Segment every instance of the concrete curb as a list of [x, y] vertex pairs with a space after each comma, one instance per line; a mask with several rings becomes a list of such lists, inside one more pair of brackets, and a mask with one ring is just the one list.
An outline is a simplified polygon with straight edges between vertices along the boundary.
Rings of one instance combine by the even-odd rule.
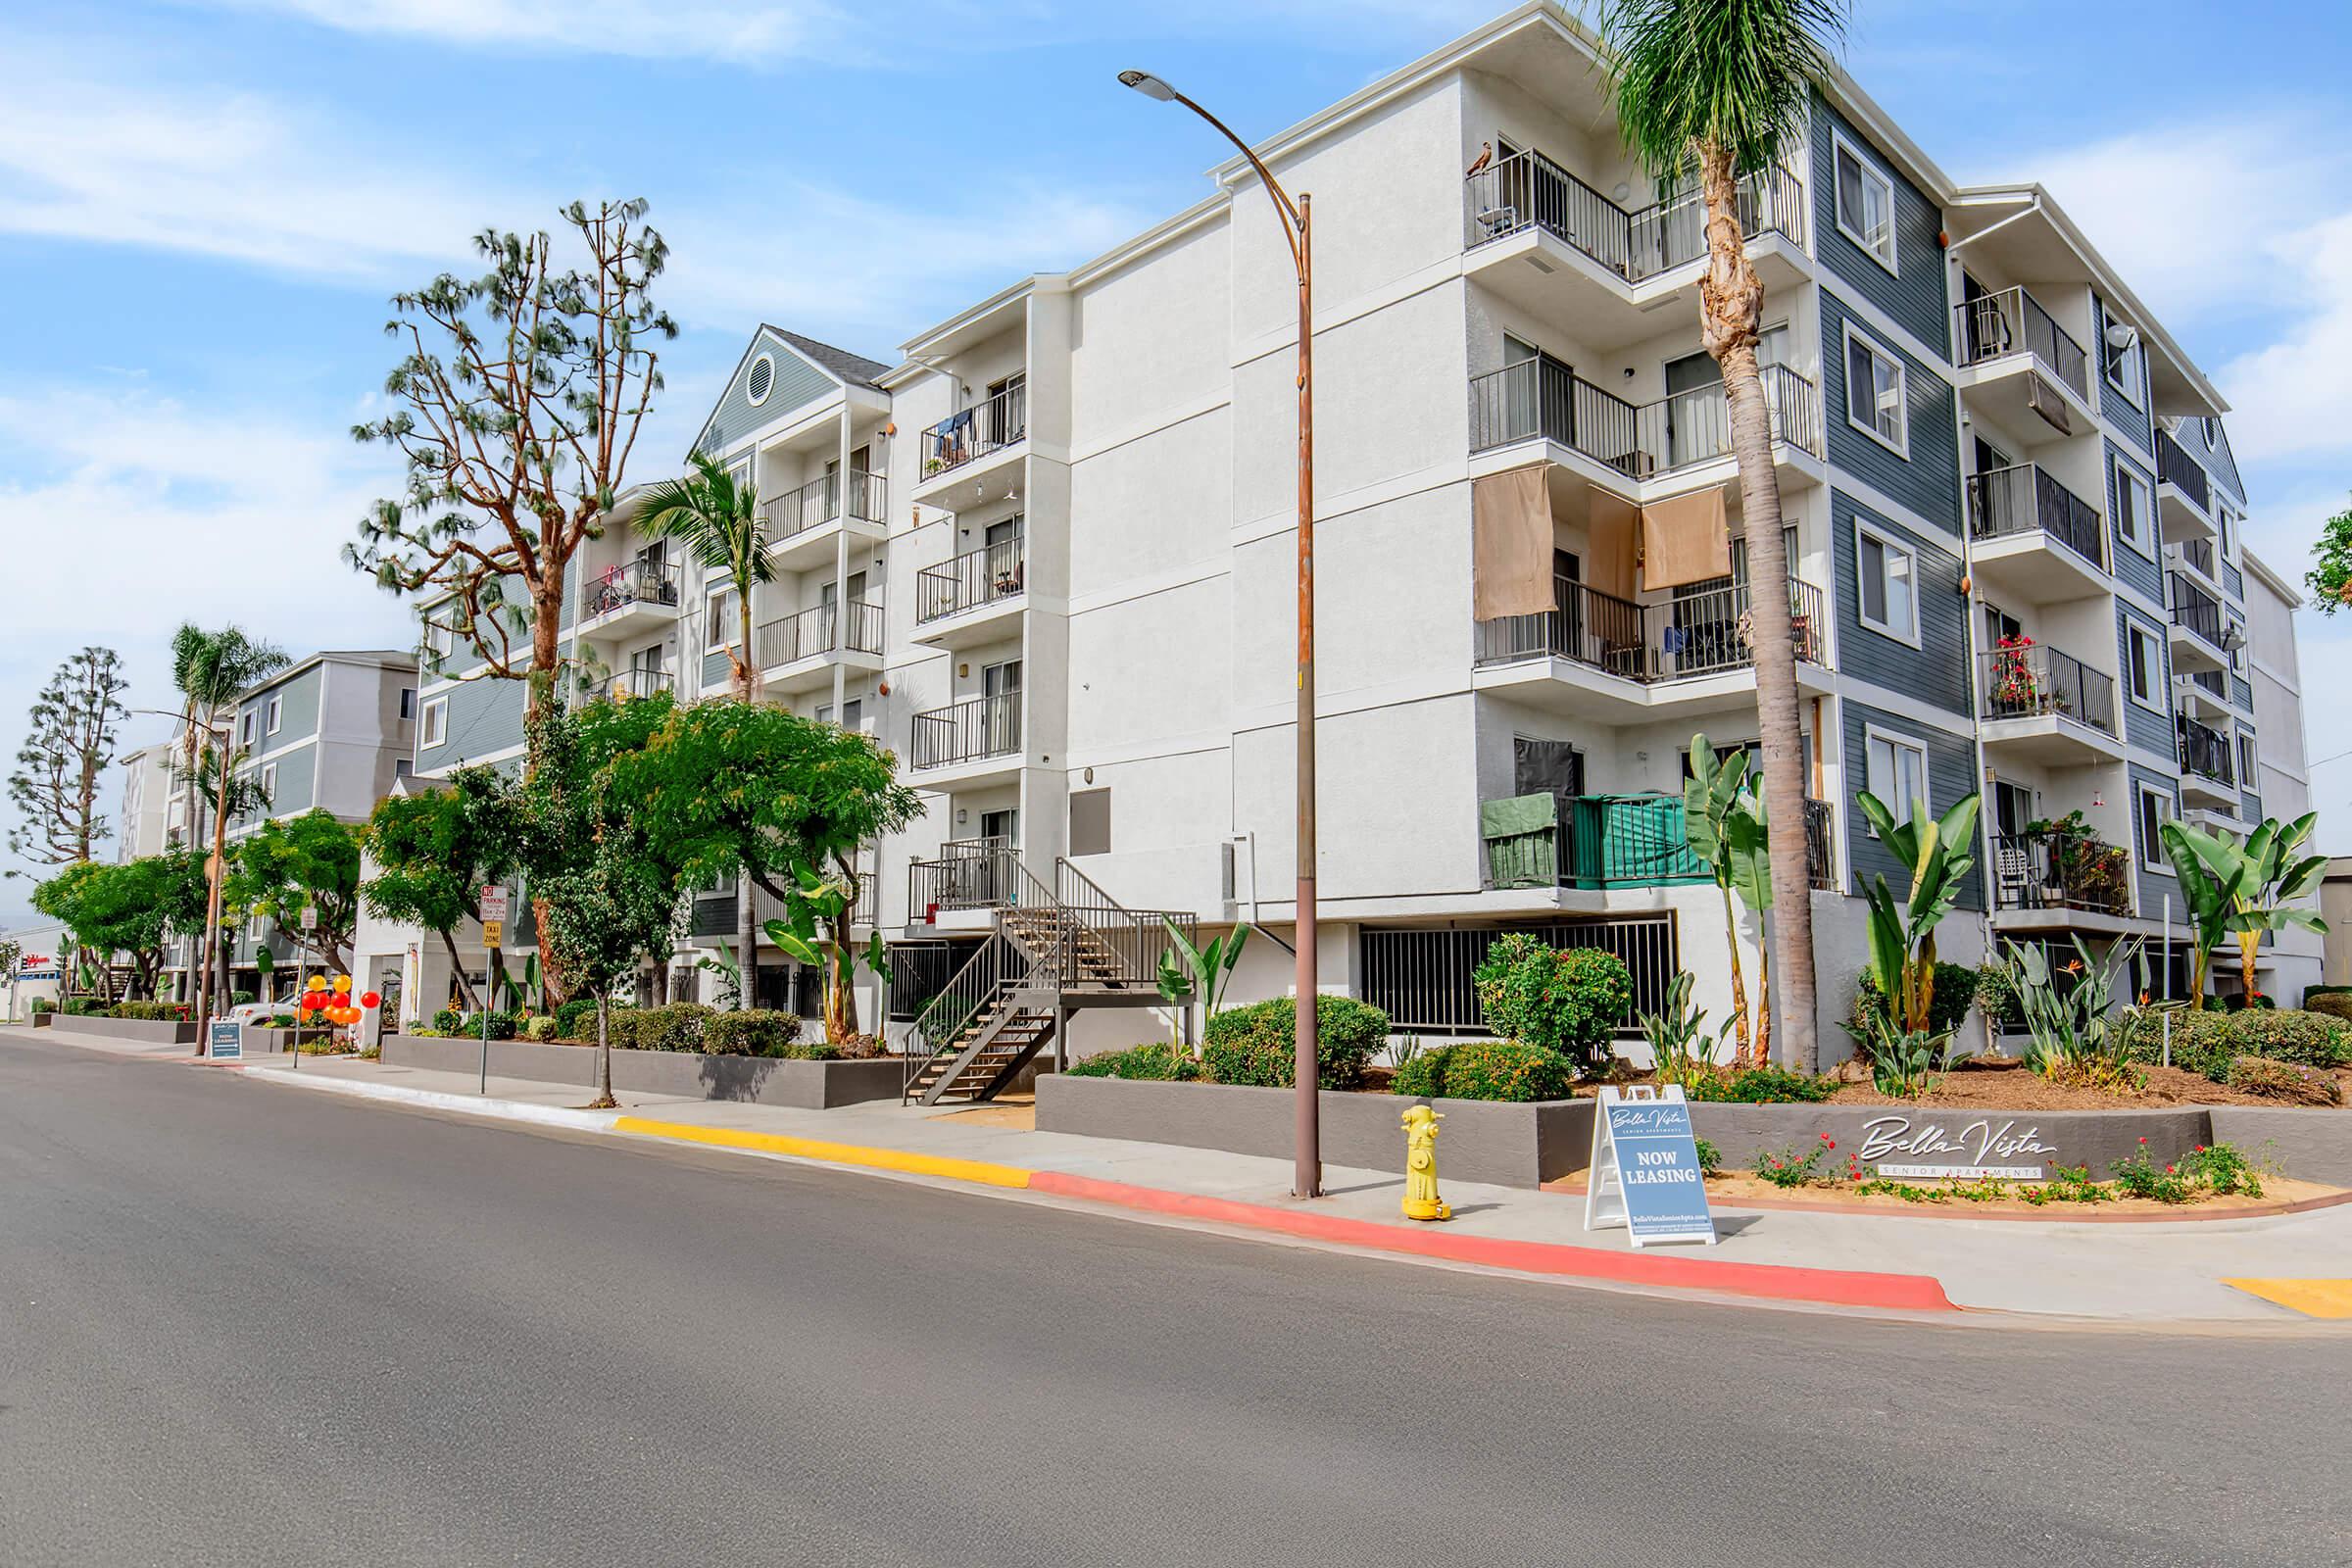
[[623, 1115], [616, 1120], [612, 1130], [625, 1134], [700, 1144], [830, 1163], [942, 1178], [1000, 1188], [1024, 1189], [1031, 1187], [1037, 1173], [1018, 1167], [879, 1148], [688, 1124], [669, 1123]]
[[[264, 1069], [261, 1073], [247, 1072], [251, 1079], [390, 1102], [410, 1104], [494, 1120], [516, 1121], [582, 1131], [611, 1132], [621, 1117], [621, 1112], [534, 1105], [517, 1102], [479, 1098], [435, 1091], [356, 1082], [320, 1074], [309, 1075], [291, 1071]], [[229, 1067], [239, 1064], [222, 1062], [219, 1066]]]

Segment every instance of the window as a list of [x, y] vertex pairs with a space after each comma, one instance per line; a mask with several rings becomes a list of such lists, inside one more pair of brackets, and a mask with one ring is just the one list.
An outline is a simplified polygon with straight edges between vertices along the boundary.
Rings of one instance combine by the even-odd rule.
[[442, 698], [424, 703], [421, 718], [421, 731], [418, 743], [421, 748], [437, 747], [446, 743], [448, 726], [448, 698]]
[[2161, 825], [2172, 817], [2174, 804], [2170, 793], [2158, 787], [2142, 784], [2138, 786], [2136, 821], [2142, 868], [2169, 874], [2170, 868], [2165, 858], [2160, 832]]
[[258, 777], [261, 793], [265, 797], [266, 808], [275, 808], [277, 768], [275, 763], [267, 763], [260, 768]]
[[253, 710], [246, 710], [240, 717], [239, 738], [240, 745], [249, 747], [255, 738], [256, 714]]
[[1885, 804], [1897, 821], [1909, 821], [1915, 805], [1930, 809], [1926, 751], [1919, 743], [1868, 729], [1866, 736], [1868, 791]]
[[862, 720], [862, 699], [853, 699], [845, 700], [842, 710], [842, 727], [855, 732], [860, 728]]
[[2162, 711], [2163, 656], [2155, 635], [2137, 620], [2127, 620], [2125, 626], [2126, 686], [2132, 700], [2142, 706]]
[[274, 735], [280, 731], [282, 719], [282, 697], [272, 696], [268, 701], [266, 713], [265, 733]]
[[710, 592], [706, 599], [706, 652], [724, 652], [730, 645], [740, 617], [735, 589], [730, 586]]
[[762, 353], [754, 359], [746, 373], [745, 389], [748, 402], [756, 407], [764, 403], [772, 390], [774, 381], [775, 364], [772, 355]]
[[1904, 368], [1901, 361], [1858, 332], [1849, 322], [1845, 334], [1846, 362], [1846, 400], [1849, 422], [1900, 456], [1907, 456], [1907, 423]]
[[404, 722], [414, 718], [416, 689], [404, 687], [399, 691], [398, 710], [399, 718]]
[[2256, 736], [2240, 729], [2236, 738], [2239, 765], [2239, 784], [2244, 791], [2258, 794], [2260, 790], [2258, 749]]
[[412, 760], [407, 758], [396, 758], [394, 761], [393, 773], [395, 782], [412, 778], [414, 769]]
[[1891, 271], [1897, 270], [1894, 194], [1891, 181], [1843, 137], [1837, 138], [1835, 156], [1837, 223], [1841, 232]]
[[[2129, 335], [2125, 344], [2120, 347], [2107, 339], [2105, 332], [2101, 332], [2100, 347], [2105, 379], [2136, 408], [2140, 402], [2139, 388], [2142, 384], [2140, 358], [2144, 352], [2137, 331], [2127, 326], [2125, 330]], [[2124, 325], [2102, 310], [2101, 315], [2110, 330]]]
[[423, 646], [428, 656], [428, 662], [435, 662], [445, 660], [455, 651], [456, 635], [454, 628], [428, 619], [423, 630]]
[[1069, 796], [1069, 853], [1073, 856], [1107, 854], [1111, 848], [1110, 791], [1106, 787], [1072, 791]]
[[1856, 521], [1859, 615], [1863, 625], [1915, 647], [1919, 643], [1916, 562], [1914, 551], [1894, 538]]
[[2138, 472], [2121, 460], [2115, 459], [2114, 464], [2117, 535], [2138, 552], [2153, 559], [2151, 503], [2149, 488]]
[[2220, 558], [2225, 562], [2230, 560], [2232, 555], [2232, 542], [2235, 535], [2234, 520], [2228, 509], [2217, 506], [2214, 513], [2218, 534]]

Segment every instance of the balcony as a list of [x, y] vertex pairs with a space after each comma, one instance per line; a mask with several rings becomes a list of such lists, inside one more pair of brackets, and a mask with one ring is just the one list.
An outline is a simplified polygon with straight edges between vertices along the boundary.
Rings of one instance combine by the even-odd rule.
[[1961, 302], [1954, 310], [1955, 363], [1963, 371], [1962, 386], [1975, 389], [2003, 424], [2023, 437], [2043, 426], [2060, 437], [2093, 429], [2087, 352], [2032, 295], [2020, 286]]
[[1972, 475], [1966, 483], [1972, 540], [1971, 569], [2003, 597], [2017, 603], [2043, 605], [2100, 596], [2110, 591], [2106, 526], [2098, 511], [2035, 464], [2026, 464]]
[[622, 701], [648, 697], [662, 693], [675, 694], [678, 688], [677, 672], [662, 668], [635, 667], [625, 670], [615, 671], [586, 685], [582, 699], [589, 701], [608, 699]]
[[772, 561], [786, 569], [805, 570], [832, 560], [837, 534], [845, 528], [856, 537], [879, 542], [887, 536], [887, 480], [881, 475], [856, 469], [849, 474], [846, 514], [840, 473], [827, 473], [762, 505], [768, 527], [767, 551]]
[[2213, 542], [2219, 534], [2213, 519], [2211, 486], [2204, 468], [2160, 426], [2156, 433], [2159, 483], [2156, 496], [2162, 539], [2167, 543]]
[[[1549, 318], [1574, 318], [1582, 341], [1604, 352], [1656, 334], [1643, 311], [1690, 284], [1690, 276], [1667, 276], [1701, 261], [1706, 253], [1703, 197], [1695, 190], [1640, 209], [1625, 209], [1538, 152], [1515, 153], [1465, 178], [1465, 270], [1507, 299]], [[1788, 288], [1803, 276], [1807, 213], [1805, 187], [1795, 175], [1778, 167], [1750, 172], [1740, 181], [1738, 207], [1743, 233], [1769, 292]]]
[[679, 578], [675, 566], [644, 561], [635, 561], [611, 567], [589, 579], [583, 590], [577, 635], [609, 638], [624, 636], [675, 621], [680, 599]]
[[921, 782], [928, 788], [1011, 777], [1019, 771], [1022, 740], [1022, 694], [1013, 692], [973, 698], [913, 715], [909, 754], [910, 769], [927, 776]]
[[1983, 745], [1988, 750], [2056, 766], [2091, 764], [2120, 759], [2124, 755], [2114, 678], [2054, 648], [2013, 640], [1979, 657], [1978, 683]]
[[2229, 665], [2224, 615], [2219, 599], [2182, 572], [2175, 570], [2167, 572], [2175, 667], [2187, 673], [2203, 669], [2225, 670]]
[[[1611, 480], [1646, 481], [1733, 456], [1728, 397], [1719, 383], [1637, 406], [1575, 374], [1571, 367], [1546, 355], [1543, 355], [1470, 379], [1470, 445], [1474, 454], [1540, 440], [1593, 460]], [[1822, 453], [1822, 404], [1814, 383], [1784, 366], [1765, 367], [1762, 379], [1776, 441], [1819, 458]]]
[[1010, 902], [1019, 877], [1011, 839], [999, 836], [948, 841], [942, 845], [938, 858], [909, 864], [907, 911], [909, 923], [938, 924], [940, 914], [1000, 907]]
[[1993, 836], [1991, 881], [1996, 924], [2063, 928], [2080, 922], [2076, 917], [2084, 914], [2122, 919], [2132, 911], [2131, 869], [2129, 852], [2086, 834], [2023, 833]]
[[1024, 599], [1026, 564], [1024, 539], [1016, 538], [960, 553], [938, 565], [921, 569], [916, 576], [916, 643], [956, 648], [1006, 636], [1007, 623], [1018, 615]]
[[2230, 739], [2226, 733], [2206, 725], [2181, 712], [2176, 715], [2177, 747], [2184, 805], [2208, 805], [2234, 810], [2239, 801]]
[[983, 461], [1009, 450], [1026, 439], [1026, 381], [1005, 387], [975, 405], [953, 414], [921, 433], [918, 489], [929, 486], [933, 481], [968, 468], [975, 472], [996, 466]]
[[2217, 719], [2228, 719], [2232, 696], [2229, 672], [2219, 669], [2203, 669], [2188, 673], [2179, 689], [2185, 710], [2193, 716], [2200, 714]]
[[832, 668], [838, 663], [860, 670], [879, 670], [883, 649], [883, 612], [879, 605], [853, 599], [842, 615], [833, 604], [824, 604], [759, 625], [754, 636], [754, 659], [768, 689], [785, 692], [805, 691], [830, 684]]
[[[1539, 794], [1481, 805], [1486, 887], [1495, 890], [1559, 887], [1592, 891], [1712, 884], [1712, 871], [1689, 846], [1682, 798], [1663, 794], [1560, 797]], [[1830, 807], [1827, 803], [1808, 800], [1805, 816], [1811, 885], [1826, 889], [1835, 884]]]
[[[1571, 578], [1554, 576], [1554, 611], [1476, 622], [1475, 655], [1480, 689], [1509, 690], [1517, 698], [1574, 715], [1623, 721], [1667, 710], [1690, 713], [1753, 706], [1751, 597], [1746, 583], [1683, 593], [1668, 601], [1642, 605], [1601, 592]], [[1789, 583], [1791, 625], [1800, 669], [1827, 666], [1825, 597], [1817, 586], [1800, 580]]]

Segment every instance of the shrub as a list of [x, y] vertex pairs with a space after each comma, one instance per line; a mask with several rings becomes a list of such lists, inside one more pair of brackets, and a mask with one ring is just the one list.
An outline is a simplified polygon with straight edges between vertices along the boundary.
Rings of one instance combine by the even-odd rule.
[[1577, 1064], [1561, 1053], [1521, 1041], [1471, 1041], [1449, 1048], [1443, 1071], [1442, 1095], [1447, 1099], [1523, 1102], [1567, 1099], [1577, 1076]]
[[575, 998], [561, 1004], [554, 1012], [556, 1036], [562, 1039], [576, 1040], [593, 1038], [596, 1005], [593, 998]]
[[1391, 1091], [1396, 1095], [1419, 1098], [1443, 1098], [1446, 1094], [1446, 1070], [1453, 1046], [1421, 1050], [1399, 1064], [1392, 1078]]
[[229, 1002], [231, 1006], [253, 1004], [257, 999], [251, 991], [233, 990], [230, 994]]
[[[707, 1026], [717, 1011], [707, 1005], [690, 1003], [674, 1003], [656, 1007], [632, 1008], [613, 1007], [610, 1010], [608, 1024], [611, 1045], [615, 1049], [680, 1052], [704, 1052]], [[593, 1039], [593, 1013], [586, 1027]]]
[[103, 1009], [106, 1015], [116, 1018], [129, 1020], [185, 1022], [192, 1016], [191, 1004], [182, 1003], [143, 1001], [126, 1001]]
[[430, 1019], [430, 1025], [434, 1030], [443, 1035], [455, 1034], [463, 1021], [463, 1015], [455, 1009], [444, 1008], [435, 1012]]
[[1837, 1147], [1827, 1132], [1818, 1135], [1817, 1141], [1800, 1156], [1792, 1148], [1762, 1154], [1757, 1161], [1756, 1174], [1776, 1187], [1793, 1189], [1817, 1185], [1834, 1185], [1837, 1179], [1835, 1169], [1824, 1169], [1824, 1163]]
[[[2226, 1081], [2231, 1060], [2242, 1054], [2323, 1069], [2352, 1065], [2352, 1023], [2323, 1013], [2301, 1010], [2248, 1009], [2232, 1012], [2176, 1010], [2171, 1031], [2172, 1063], [2220, 1083]], [[2127, 1031], [2126, 1055], [2137, 1063], [2161, 1062], [2165, 1044], [2160, 1009], [2149, 1007], [2128, 1011], [2120, 1025]]]
[[1721, 1175], [1722, 1166], [1720, 1151], [1712, 1142], [1703, 1138], [1695, 1138], [1694, 1143], [1697, 1161], [1702, 1177]]
[[476, 1011], [463, 1016], [459, 1021], [456, 1032], [469, 1038], [483, 1039], [487, 1019], [487, 1038], [493, 1040], [509, 1040], [514, 1038], [518, 1022], [517, 1015], [512, 1012], [494, 1011]]
[[1151, 1042], [1120, 1051], [1101, 1053], [1071, 1065], [1067, 1070], [1071, 1076], [1114, 1078], [1151, 1081], [1191, 1081], [1200, 1077], [1200, 1064], [1187, 1053], [1179, 1053], [1166, 1042]]
[[35, 1015], [46, 1014], [56, 1010], [56, 1004], [53, 998], [42, 997], [33, 999], [30, 1004], [30, 1012]]
[[1485, 1022], [1500, 1036], [1564, 1054], [1580, 1068], [1608, 1059], [1611, 1037], [1629, 1014], [1633, 1001], [1631, 976], [1621, 958], [1600, 949], [1552, 949], [1527, 933], [1509, 933], [1494, 939], [1472, 977]]
[[2239, 1055], [2230, 1060], [2226, 1080], [2229, 1087], [2239, 1092], [2295, 1104], [2331, 1105], [2342, 1103], [2341, 1086], [2331, 1071], [2252, 1055]]
[[292, 1012], [274, 1014], [270, 1017], [266, 1026], [271, 1028], [292, 1028], [297, 1026], [297, 1018]]
[[58, 1009], [61, 1014], [69, 1016], [89, 1016], [98, 1014], [100, 1010], [98, 1003], [93, 999], [81, 997], [66, 998], [60, 1004]]
[[2352, 995], [2334, 992], [2315, 994], [2307, 990], [2304, 1002], [2305, 1010], [2352, 1022]]
[[[1978, 995], [1982, 980], [1980, 972], [1962, 964], [1938, 961], [1936, 965], [1928, 1033], [1938, 1035], [1958, 1029]], [[1873, 971], [1866, 968], [1857, 974], [1851, 1020], [1857, 1030], [1867, 1030], [1873, 1016], [1884, 1013], [1884, 999]], [[2017, 1021], [2022, 1028], [2022, 1012]]]
[[[1225, 1009], [1207, 1022], [1200, 1056], [1203, 1074], [1213, 1082], [1289, 1088], [1295, 1084], [1296, 1003], [1292, 998], [1277, 998], [1245, 1006]], [[1345, 996], [1319, 996], [1316, 1004], [1318, 1081], [1324, 1087], [1344, 1090], [1358, 1087], [1369, 1058], [1384, 1046], [1389, 1032], [1389, 1017], [1382, 1009]]]
[[1695, 1076], [1685, 1084], [1686, 1099], [1696, 1102], [1754, 1103], [1816, 1102], [1828, 1100], [1840, 1087], [1833, 1077], [1812, 1075], [1770, 1063], [1758, 1066], [1729, 1070], [1719, 1069]]
[[762, 1009], [717, 1012], [705, 1019], [700, 1049], [712, 1054], [780, 1055], [796, 1041], [803, 1022], [796, 1013]]
[[556, 1038], [556, 1019], [551, 1015], [542, 1014], [529, 1017], [523, 1021], [522, 1038], [536, 1042], [549, 1042]]

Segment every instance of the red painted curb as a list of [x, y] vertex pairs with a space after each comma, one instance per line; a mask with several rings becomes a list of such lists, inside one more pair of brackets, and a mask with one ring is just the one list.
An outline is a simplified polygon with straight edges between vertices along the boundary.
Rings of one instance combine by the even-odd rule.
[[1159, 1190], [1050, 1171], [1036, 1171], [1027, 1190], [1185, 1217], [1268, 1230], [1317, 1241], [1539, 1274], [1589, 1278], [1810, 1303], [1913, 1311], [1958, 1311], [1936, 1279], [1924, 1276], [1733, 1262], [1684, 1255], [1618, 1251], [1566, 1245], [1524, 1242], [1416, 1228]]

